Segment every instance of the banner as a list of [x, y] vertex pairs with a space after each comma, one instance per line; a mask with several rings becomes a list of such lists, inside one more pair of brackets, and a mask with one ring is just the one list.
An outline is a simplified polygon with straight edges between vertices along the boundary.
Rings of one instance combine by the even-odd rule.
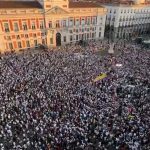
[[103, 79], [107, 77], [108, 76], [104, 73], [101, 74], [94, 79], [93, 82], [96, 82]]

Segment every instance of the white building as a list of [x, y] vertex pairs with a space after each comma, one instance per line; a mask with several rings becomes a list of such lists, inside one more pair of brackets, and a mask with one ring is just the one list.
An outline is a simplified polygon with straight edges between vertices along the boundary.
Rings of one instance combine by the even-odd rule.
[[[106, 35], [109, 35], [107, 34], [114, 36], [111, 38], [129, 38], [133, 36], [134, 37], [143, 34], [149, 33], [150, 29], [150, 6], [149, 4], [140, 4], [139, 0], [138, 2], [137, 0], [136, 3], [131, 5], [132, 4], [106, 4], [102, 6], [104, 6], [108, 9], [106, 19]], [[143, 1], [141, 2], [143, 3]], [[115, 34], [112, 34], [113, 33]]]

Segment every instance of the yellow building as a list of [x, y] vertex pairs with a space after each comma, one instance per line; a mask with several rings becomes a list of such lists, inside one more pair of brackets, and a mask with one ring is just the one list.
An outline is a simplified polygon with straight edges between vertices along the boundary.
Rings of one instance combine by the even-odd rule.
[[37, 0], [35, 1], [0, 1], [0, 51], [3, 52], [8, 50], [9, 51], [13, 49], [17, 50], [35, 47], [39, 44], [44, 44], [50, 47], [60, 46], [69, 43], [74, 43], [81, 40], [101, 39], [104, 37], [104, 33], [106, 14], [106, 9], [95, 4], [91, 2], [70, 2], [67, 0]]

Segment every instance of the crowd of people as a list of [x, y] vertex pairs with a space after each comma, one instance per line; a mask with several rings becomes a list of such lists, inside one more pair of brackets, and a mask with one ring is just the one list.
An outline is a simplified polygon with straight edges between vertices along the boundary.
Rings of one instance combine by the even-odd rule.
[[[0, 64], [0, 149], [3, 150], [150, 150], [150, 59], [150, 52], [138, 45], [120, 40], [114, 45], [114, 50], [119, 52], [115, 55], [104, 55], [102, 58], [99, 54], [99, 49], [107, 50], [109, 47], [108, 41], [89, 42], [87, 46], [71, 45], [53, 49], [51, 48], [46, 51], [39, 51], [35, 52], [29, 51], [18, 53], [13, 52], [5, 55], [1, 55]], [[93, 81], [98, 75], [103, 73], [107, 75], [104, 79], [94, 82]]]

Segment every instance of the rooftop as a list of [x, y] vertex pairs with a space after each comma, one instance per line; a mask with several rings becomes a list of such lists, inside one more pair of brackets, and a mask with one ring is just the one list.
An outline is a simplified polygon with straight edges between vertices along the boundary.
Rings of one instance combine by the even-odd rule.
[[70, 1], [69, 4], [69, 8], [96, 8], [103, 7], [98, 5], [96, 3], [90, 2], [81, 2], [83, 1], [76, 2]]
[[149, 7], [150, 3], [150, 0], [148, 1], [149, 0], [145, 1], [145, 3], [137, 4], [136, 4], [134, 0], [81, 0], [83, 1], [87, 1], [85, 2], [90, 1], [97, 4], [104, 5], [104, 4], [107, 5], [114, 6], [125, 5], [123, 6], [127, 5], [125, 6], [138, 5], [146, 5], [144, 6], [148, 5]]
[[4, 9], [11, 8], [15, 9], [18, 8], [40, 8], [41, 10], [42, 6], [40, 5], [41, 4], [36, 1], [12, 1], [8, 0], [10, 1], [0, 0], [0, 9]]

